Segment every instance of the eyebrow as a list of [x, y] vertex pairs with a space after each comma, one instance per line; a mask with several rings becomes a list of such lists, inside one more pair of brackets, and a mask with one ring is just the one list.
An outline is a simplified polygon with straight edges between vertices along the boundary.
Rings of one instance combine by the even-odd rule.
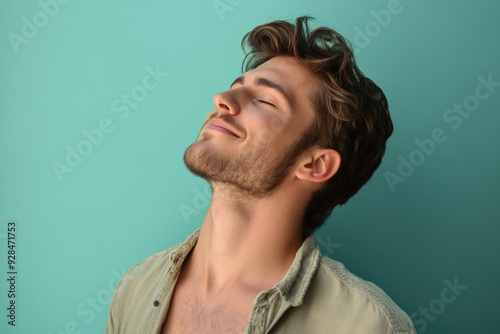
[[[290, 107], [293, 104], [291, 96], [287, 92], [283, 87], [276, 83], [270, 80], [260, 77], [256, 77], [254, 81], [254, 85], [256, 86], [267, 87], [275, 90], [286, 100]], [[231, 84], [230, 88], [231, 87], [238, 83], [243, 85], [245, 80], [245, 76], [243, 75], [239, 77]]]

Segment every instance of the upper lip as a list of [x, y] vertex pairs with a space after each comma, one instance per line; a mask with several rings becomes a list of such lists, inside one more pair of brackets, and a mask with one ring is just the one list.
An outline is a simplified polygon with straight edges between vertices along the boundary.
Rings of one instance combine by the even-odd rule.
[[236, 131], [225, 122], [219, 119], [215, 119], [210, 120], [208, 124], [209, 125], [220, 127], [225, 129], [232, 133], [235, 136], [239, 138], [240, 138]]

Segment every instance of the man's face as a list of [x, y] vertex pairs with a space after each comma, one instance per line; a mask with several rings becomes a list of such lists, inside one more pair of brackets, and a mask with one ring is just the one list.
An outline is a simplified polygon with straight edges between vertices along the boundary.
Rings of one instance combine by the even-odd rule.
[[309, 97], [310, 92], [318, 80], [293, 58], [280, 56], [271, 59], [255, 69], [247, 72], [232, 84], [230, 90], [214, 95], [215, 109], [207, 117], [196, 142], [189, 146], [184, 155], [185, 164], [191, 172], [206, 179], [213, 184], [219, 184], [234, 188], [250, 196], [261, 197], [268, 195], [286, 178], [298, 155], [313, 144], [313, 139], [304, 133], [309, 133], [315, 116]]

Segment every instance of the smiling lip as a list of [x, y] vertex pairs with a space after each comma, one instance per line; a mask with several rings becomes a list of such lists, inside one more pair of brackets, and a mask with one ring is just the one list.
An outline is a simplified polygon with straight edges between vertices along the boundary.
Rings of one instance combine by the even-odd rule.
[[212, 129], [218, 131], [232, 135], [239, 138], [241, 137], [235, 133], [226, 123], [220, 120], [216, 119], [211, 119], [213, 120], [210, 120], [206, 128]]

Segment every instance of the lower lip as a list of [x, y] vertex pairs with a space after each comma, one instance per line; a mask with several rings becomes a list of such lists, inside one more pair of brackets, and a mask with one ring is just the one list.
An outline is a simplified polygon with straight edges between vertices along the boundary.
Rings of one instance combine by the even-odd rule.
[[237, 136], [228, 130], [224, 128], [217, 126], [213, 125], [209, 125], [205, 128], [210, 129], [211, 129], [224, 133], [237, 137]]

